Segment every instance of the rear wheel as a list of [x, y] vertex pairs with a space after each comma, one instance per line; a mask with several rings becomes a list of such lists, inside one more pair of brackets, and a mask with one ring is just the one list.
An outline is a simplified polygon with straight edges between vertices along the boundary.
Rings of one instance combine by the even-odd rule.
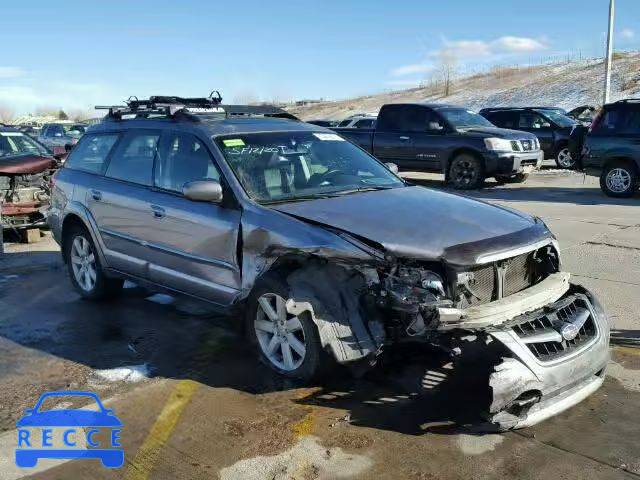
[[605, 167], [600, 178], [600, 185], [603, 192], [609, 196], [618, 198], [631, 197], [635, 192], [638, 182], [638, 173], [636, 167], [629, 163], [624, 161], [614, 161]]
[[498, 183], [503, 184], [524, 183], [530, 175], [526, 173], [519, 173], [514, 175], [508, 176], [496, 176], [495, 178]]
[[295, 316], [287, 311], [286, 304], [290, 297], [288, 286], [276, 277], [270, 277], [259, 280], [249, 298], [246, 313], [246, 329], [248, 337], [256, 347], [263, 362], [281, 375], [291, 378], [304, 381], [310, 380], [319, 373], [322, 349], [317, 327], [308, 312]]
[[449, 168], [448, 179], [454, 188], [459, 189], [472, 189], [481, 188], [484, 183], [484, 163], [478, 158], [469, 154], [461, 154], [454, 158]]
[[564, 146], [559, 149], [556, 153], [555, 159], [556, 163], [559, 168], [568, 169], [573, 168], [575, 164], [575, 160], [573, 158], [571, 154], [568, 146]]
[[93, 300], [102, 300], [116, 295], [122, 287], [123, 280], [110, 278], [105, 275], [91, 236], [85, 228], [75, 225], [65, 237], [64, 253], [66, 262], [73, 286], [82, 297]]

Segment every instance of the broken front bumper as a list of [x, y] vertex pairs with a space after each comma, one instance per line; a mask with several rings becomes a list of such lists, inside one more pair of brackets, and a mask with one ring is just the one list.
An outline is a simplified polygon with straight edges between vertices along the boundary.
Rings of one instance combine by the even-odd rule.
[[558, 301], [539, 310], [515, 318], [501, 329], [490, 332], [491, 336], [505, 347], [512, 354], [500, 362], [490, 376], [489, 382], [493, 392], [492, 403], [489, 410], [489, 420], [501, 430], [522, 428], [534, 425], [571, 407], [583, 400], [601, 386], [609, 356], [609, 329], [607, 317], [602, 307], [594, 296], [585, 290], [574, 287]]

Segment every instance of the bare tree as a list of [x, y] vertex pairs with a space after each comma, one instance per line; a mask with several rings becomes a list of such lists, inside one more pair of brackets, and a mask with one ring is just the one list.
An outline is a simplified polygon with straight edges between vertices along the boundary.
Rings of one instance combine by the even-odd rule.
[[12, 124], [16, 119], [15, 110], [10, 107], [6, 105], [0, 105], [0, 123], [7, 124]]
[[445, 49], [439, 55], [439, 60], [438, 64], [444, 88], [444, 96], [446, 97], [450, 95], [453, 79], [457, 71], [458, 63], [457, 57], [453, 51]]
[[57, 117], [59, 110], [58, 108], [49, 106], [41, 106], [36, 108], [34, 112], [36, 116], [48, 116]]

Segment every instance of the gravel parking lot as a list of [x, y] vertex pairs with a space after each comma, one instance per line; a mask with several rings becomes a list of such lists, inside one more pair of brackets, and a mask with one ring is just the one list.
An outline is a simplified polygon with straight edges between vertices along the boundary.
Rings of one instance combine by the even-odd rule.
[[[54, 242], [47, 235], [34, 245], [9, 245], [0, 266], [0, 435], [0, 479], [33, 478], [164, 478], [281, 479], [350, 478], [467, 479], [471, 478], [526, 479], [607, 479], [640, 478], [640, 347], [640, 197], [621, 200], [604, 197], [595, 179], [578, 173], [543, 170], [521, 185], [490, 185], [469, 195], [539, 215], [557, 235], [561, 245], [565, 270], [599, 295], [610, 316], [612, 331], [612, 360], [604, 387], [580, 405], [534, 428], [503, 434], [481, 434], [458, 424], [473, 400], [461, 392], [445, 392], [419, 398], [414, 395], [416, 372], [426, 370], [434, 387], [455, 374], [442, 356], [434, 351], [396, 351], [375, 371], [359, 379], [341, 370], [316, 385], [303, 388], [273, 376], [229, 325], [235, 320], [213, 316], [206, 306], [184, 299], [152, 294], [129, 284], [121, 301], [98, 305], [80, 300], [72, 290]], [[15, 423], [47, 390], [95, 391], [121, 420], [125, 467], [118, 469], [101, 469], [98, 460], [73, 461], [57, 460], [41, 461], [35, 469], [18, 469], [13, 462], [16, 439]], [[407, 178], [430, 187], [443, 188], [438, 175], [410, 173]]]

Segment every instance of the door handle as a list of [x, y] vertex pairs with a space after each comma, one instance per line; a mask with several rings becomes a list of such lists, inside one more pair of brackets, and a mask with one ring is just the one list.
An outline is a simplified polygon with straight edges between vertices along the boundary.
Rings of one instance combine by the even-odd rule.
[[152, 211], [153, 216], [156, 218], [161, 218], [165, 217], [166, 214], [165, 209], [159, 206], [155, 205], [151, 205], [150, 207]]
[[402, 141], [406, 141], [410, 140], [410, 137], [406, 136], [401, 136], [398, 138]]
[[91, 195], [94, 200], [99, 201], [102, 199], [102, 192], [95, 190], [91, 190]]

